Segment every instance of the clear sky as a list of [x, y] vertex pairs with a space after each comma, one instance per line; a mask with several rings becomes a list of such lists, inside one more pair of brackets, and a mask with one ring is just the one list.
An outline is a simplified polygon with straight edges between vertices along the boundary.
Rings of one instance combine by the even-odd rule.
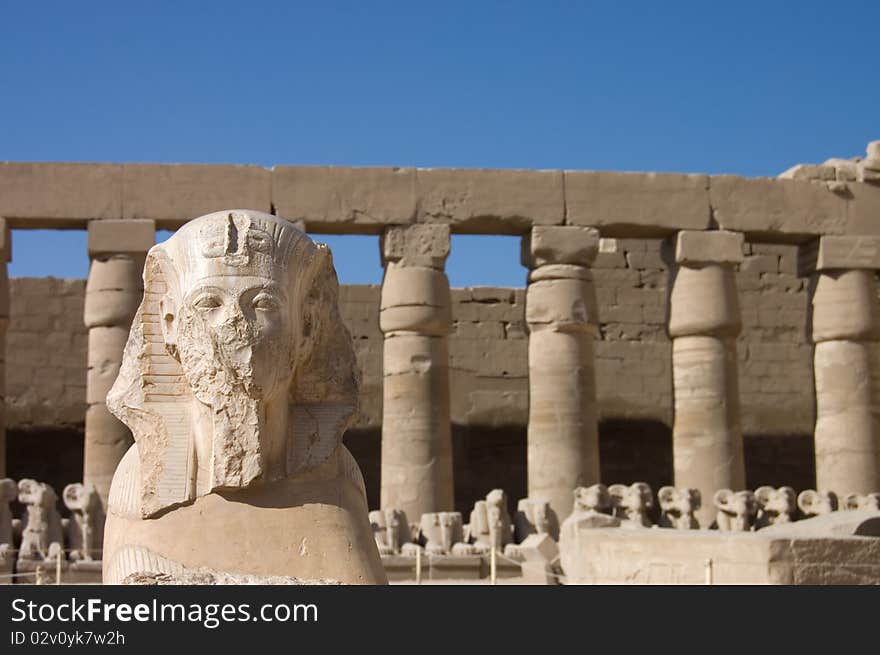
[[[880, 139], [880, 69], [877, 64], [880, 0], [852, 0], [845, 4], [812, 1], [662, 2], [304, 2], [282, 1], [22, 2], [0, 0], [0, 160], [372, 165], [598, 169], [775, 175], [796, 163], [862, 155], [867, 141]], [[452, 284], [524, 284], [517, 238], [455, 237], [447, 268]], [[83, 232], [15, 232], [11, 274], [85, 277], [88, 265]], [[377, 282], [382, 278], [375, 237], [322, 238], [332, 246], [342, 282]]]

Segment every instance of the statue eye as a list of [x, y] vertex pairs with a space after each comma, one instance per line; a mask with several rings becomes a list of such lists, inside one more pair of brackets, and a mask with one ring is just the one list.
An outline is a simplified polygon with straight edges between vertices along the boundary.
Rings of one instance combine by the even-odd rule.
[[258, 310], [265, 311], [278, 311], [279, 305], [275, 298], [265, 293], [261, 293], [256, 296], [253, 301], [253, 307]]
[[195, 299], [192, 304], [196, 309], [203, 310], [207, 310], [216, 309], [222, 306], [222, 300], [216, 294], [203, 294]]

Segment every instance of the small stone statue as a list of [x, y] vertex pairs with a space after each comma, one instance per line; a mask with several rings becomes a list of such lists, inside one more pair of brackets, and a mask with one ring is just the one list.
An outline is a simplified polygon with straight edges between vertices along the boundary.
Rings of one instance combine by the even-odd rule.
[[472, 545], [464, 543], [463, 522], [461, 512], [436, 512], [423, 514], [421, 518], [420, 527], [421, 534], [425, 542], [425, 552], [430, 555], [469, 555], [476, 554], [476, 550]]
[[413, 542], [409, 524], [405, 513], [400, 509], [387, 508], [389, 509], [370, 511], [369, 517], [380, 555], [396, 555], [400, 554], [409, 555], [413, 553], [413, 547], [417, 546]]
[[522, 543], [530, 534], [548, 534], [554, 541], [558, 541], [559, 535], [559, 527], [558, 520], [548, 501], [536, 498], [526, 498], [518, 500], [517, 511], [514, 518], [514, 538], [517, 543]]
[[762, 486], [755, 490], [755, 497], [758, 504], [758, 510], [755, 527], [758, 529], [772, 525], [787, 523], [793, 521], [797, 510], [796, 493], [791, 487], [784, 486], [777, 489], [770, 486]]
[[15, 543], [13, 527], [13, 518], [10, 503], [16, 500], [18, 493], [18, 487], [13, 479], [4, 478], [0, 480], [0, 562], [6, 561], [14, 549]]
[[133, 573], [176, 573], [199, 569], [247, 575], [336, 580], [351, 584], [387, 583], [369, 521], [364, 482], [357, 464], [341, 441], [357, 410], [359, 377], [351, 338], [339, 315], [338, 284], [329, 248], [316, 243], [285, 219], [257, 211], [228, 209], [189, 221], [165, 242], [153, 246], [145, 259], [143, 300], [133, 320], [118, 377], [107, 397], [107, 408], [131, 429], [135, 441], [116, 469], [109, 496], [103, 553], [104, 583], [118, 583]]
[[486, 499], [477, 501], [470, 515], [470, 538], [477, 552], [487, 552], [493, 548], [498, 552], [503, 552], [506, 545], [512, 543], [512, 524], [507, 508], [507, 498], [505, 492], [500, 489], [494, 489], [487, 494]]
[[813, 490], [804, 490], [797, 496], [797, 504], [804, 518], [808, 518], [821, 515], [827, 514], [838, 510], [839, 504], [837, 495], [834, 491], [820, 492]]
[[71, 511], [72, 519], [69, 525], [68, 536], [68, 542], [70, 546], [70, 553], [69, 557], [72, 561], [101, 559], [101, 554], [105, 517], [100, 497], [95, 487], [91, 484], [74, 483], [66, 486], [62, 495], [66, 507]]
[[18, 485], [18, 499], [26, 508], [26, 514], [19, 553], [19, 560], [53, 560], [58, 557], [63, 557], [63, 533], [60, 516], [56, 508], [57, 495], [50, 485], [30, 479], [21, 479]]
[[630, 525], [638, 527], [651, 527], [652, 523], [649, 517], [648, 513], [653, 506], [653, 493], [649, 485], [643, 482], [637, 482], [628, 486], [621, 484], [611, 485], [608, 489], [614, 515], [623, 520], [630, 521]]
[[729, 489], [717, 490], [713, 498], [714, 505], [718, 510], [716, 517], [717, 528], [721, 531], [728, 531], [741, 532], [753, 530], [757, 513], [757, 501], [753, 492], [746, 490], [735, 492]]
[[843, 508], [847, 510], [874, 511], [880, 511], [880, 492], [873, 492], [865, 494], [849, 494], [844, 497], [842, 504]]
[[661, 510], [659, 523], [660, 527], [689, 530], [700, 528], [695, 512], [701, 508], [701, 495], [698, 489], [690, 488], [677, 488], [670, 486], [664, 486], [659, 490], [657, 495]]

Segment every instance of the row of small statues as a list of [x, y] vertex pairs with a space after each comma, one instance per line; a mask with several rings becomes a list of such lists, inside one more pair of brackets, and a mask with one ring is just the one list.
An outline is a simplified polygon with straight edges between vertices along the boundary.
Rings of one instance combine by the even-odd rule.
[[[804, 490], [798, 494], [790, 487], [762, 486], [753, 491], [722, 489], [715, 492], [712, 502], [716, 510], [715, 522], [708, 526], [700, 525], [695, 513], [702, 507], [702, 497], [698, 489], [664, 486], [658, 491], [656, 499], [660, 509], [658, 527], [681, 529], [698, 529], [702, 527], [724, 531], [748, 531], [826, 514], [840, 509], [849, 510], [880, 511], [880, 492], [845, 495], [842, 500], [832, 491]], [[593, 515], [598, 519], [596, 527], [654, 527], [650, 515], [655, 506], [653, 492], [647, 483], [637, 482], [631, 485], [595, 485], [575, 489], [573, 519]]]
[[[519, 559], [518, 547], [530, 534], [547, 535], [558, 541], [560, 532], [571, 523], [587, 520], [595, 527], [655, 527], [652, 517], [655, 507], [659, 506], [659, 520], [656, 527], [676, 529], [700, 529], [696, 514], [703, 502], [698, 489], [663, 486], [655, 496], [649, 484], [637, 482], [630, 485], [617, 484], [609, 486], [600, 484], [574, 489], [574, 511], [561, 525], [547, 501], [527, 497], [518, 501], [516, 512], [512, 520], [507, 509], [507, 496], [502, 489], [493, 489], [484, 499], [476, 502], [468, 523], [464, 523], [461, 512], [439, 512], [423, 514], [419, 522], [410, 524], [402, 510], [392, 508], [371, 511], [369, 516], [380, 554], [414, 556], [420, 551], [433, 555], [465, 555], [484, 554], [493, 549], [513, 559]], [[753, 491], [718, 490], [711, 499], [717, 512], [714, 524], [705, 527], [726, 531], [747, 531], [829, 513], [838, 509], [880, 511], [880, 492], [846, 495], [842, 500], [833, 492], [802, 491], [799, 495], [790, 487], [763, 486]]]
[[[59, 556], [64, 560], [66, 552], [71, 561], [87, 561], [100, 559], [103, 539], [104, 514], [100, 497], [92, 484], [76, 483], [67, 485], [62, 492], [63, 503], [71, 513], [71, 519], [61, 518], [57, 505], [58, 496], [50, 485], [30, 479], [22, 479], [17, 483], [11, 479], [0, 479], [0, 563], [8, 562], [17, 554], [18, 561], [41, 561], [56, 560]], [[21, 518], [14, 518], [11, 505], [16, 500], [25, 507]]]

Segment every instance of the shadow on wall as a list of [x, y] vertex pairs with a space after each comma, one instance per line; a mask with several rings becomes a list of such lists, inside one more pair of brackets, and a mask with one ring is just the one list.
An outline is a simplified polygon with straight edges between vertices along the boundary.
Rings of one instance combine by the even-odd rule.
[[746, 471], [746, 488], [753, 490], [763, 485], [780, 486], [791, 486], [797, 491], [816, 488], [814, 439], [811, 434], [795, 434], [793, 435], [744, 435], [744, 452]]
[[[453, 425], [453, 438], [455, 482], [455, 511], [461, 511], [466, 522], [476, 500], [483, 498], [492, 488], [503, 488], [507, 493], [511, 512], [515, 512], [517, 500], [527, 496], [527, 458], [525, 426], [490, 427]], [[600, 422], [601, 479], [605, 484], [646, 482], [656, 491], [663, 486], [673, 484], [672, 436], [670, 427], [660, 421], [612, 419]], [[812, 435], [797, 434], [784, 436], [745, 435], [744, 442], [747, 475], [746, 488], [754, 489], [762, 485], [791, 486], [798, 490], [815, 488], [815, 467]], [[379, 508], [381, 464], [381, 431], [377, 429], [351, 429], [345, 434], [344, 442], [356, 459], [365, 478], [369, 508]]]
[[[82, 482], [84, 437], [84, 427], [66, 428], [41, 427], [37, 428], [11, 428], [7, 430], [7, 467], [6, 476], [17, 481], [24, 478], [29, 478], [50, 484], [60, 498], [64, 487], [71, 483]], [[69, 516], [69, 511], [62, 501], [56, 504], [62, 516]]]

